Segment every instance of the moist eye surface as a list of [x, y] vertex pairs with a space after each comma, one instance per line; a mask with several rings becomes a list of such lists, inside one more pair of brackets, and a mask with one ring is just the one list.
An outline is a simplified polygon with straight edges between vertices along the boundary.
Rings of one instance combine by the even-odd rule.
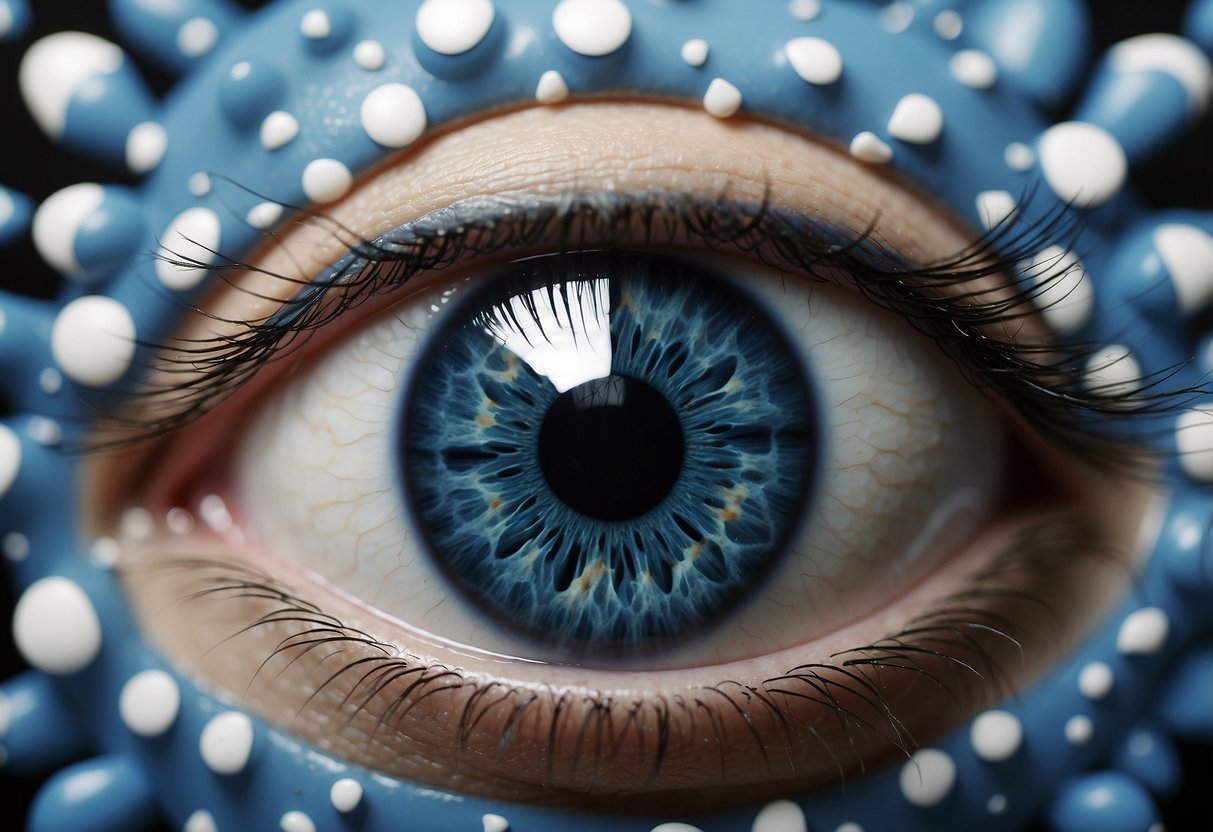
[[598, 659], [653, 653], [674, 640], [701, 636], [759, 589], [798, 526], [816, 473], [816, 406], [802, 359], [758, 299], [700, 265], [648, 254], [595, 252], [527, 259], [496, 278], [452, 312], [422, 348], [404, 395], [400, 464], [414, 527], [453, 589], [504, 625], [569, 658]]

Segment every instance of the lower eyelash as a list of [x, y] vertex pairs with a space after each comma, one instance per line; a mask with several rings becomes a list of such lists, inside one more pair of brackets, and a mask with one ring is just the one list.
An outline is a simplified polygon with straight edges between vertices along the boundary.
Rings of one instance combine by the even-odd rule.
[[[240, 635], [267, 628], [287, 628], [286, 633], [256, 667], [243, 694], [248, 697], [259, 680], [268, 684], [296, 663], [322, 650], [318, 666], [334, 660], [337, 666], [307, 696], [295, 715], [302, 718], [329, 688], [346, 688], [338, 703], [325, 705], [344, 730], [380, 696], [392, 697], [380, 713], [373, 733], [395, 730], [425, 699], [451, 689], [471, 689], [457, 719], [461, 753], [486, 746], [485, 724], [497, 725], [492, 745], [504, 757], [529, 721], [546, 744], [542, 753], [551, 774], [562, 747], [572, 746], [571, 759], [559, 763], [567, 774], [612, 763], [630, 741], [642, 744], [649, 785], [663, 773], [671, 742], [698, 726], [699, 740], [718, 752], [721, 782], [729, 781], [729, 762], [736, 736], [747, 734], [773, 774], [767, 748], [780, 749], [769, 732], [779, 730], [790, 748], [812, 741], [836, 763], [840, 781], [873, 765], [857, 749], [875, 734], [893, 754], [908, 756], [920, 745], [914, 718], [903, 713], [898, 690], [906, 679], [925, 681], [966, 712], [1014, 693], [1004, 666], [1008, 659], [1026, 661], [1033, 642], [1032, 626], [1021, 623], [1041, 614], [1056, 618], [1055, 601], [1035, 591], [1042, 580], [1057, 588], [1073, 570], [1119, 558], [1097, 544], [1097, 532], [1079, 512], [1059, 513], [1023, 532], [961, 588], [885, 637], [832, 655], [827, 662], [804, 663], [754, 685], [728, 679], [698, 690], [624, 701], [598, 693], [531, 689], [479, 678], [452, 667], [429, 665], [364, 631], [353, 628], [302, 598], [279, 580], [251, 567], [210, 558], [180, 558], [124, 570], [134, 580], [146, 573], [181, 573], [188, 591], [171, 603], [194, 603], [217, 599], [266, 606], [251, 616], [243, 611], [234, 631], [211, 649], [221, 650]], [[833, 714], [843, 739], [827, 739], [818, 729], [822, 708]], [[279, 659], [286, 662], [269, 678], [264, 676]], [[740, 732], [726, 727], [735, 718], [743, 726]], [[583, 711], [578, 725], [567, 715]]]

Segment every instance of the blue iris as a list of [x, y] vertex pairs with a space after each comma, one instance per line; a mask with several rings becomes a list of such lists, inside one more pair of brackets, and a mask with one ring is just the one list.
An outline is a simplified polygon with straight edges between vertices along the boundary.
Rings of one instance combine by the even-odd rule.
[[406, 387], [398, 457], [415, 530], [455, 592], [513, 631], [545, 646], [549, 653], [578, 660], [654, 654], [720, 623], [754, 594], [783, 556], [811, 494], [819, 442], [812, 391], [798, 351], [756, 297], [701, 265], [644, 253], [591, 252], [534, 258], [513, 264], [446, 314], [422, 348]]

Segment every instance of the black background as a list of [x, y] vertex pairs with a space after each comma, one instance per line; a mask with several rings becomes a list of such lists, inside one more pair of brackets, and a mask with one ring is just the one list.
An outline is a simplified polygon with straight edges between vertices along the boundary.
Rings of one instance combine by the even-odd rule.
[[[29, 118], [16, 92], [17, 67], [24, 46], [41, 36], [58, 30], [81, 29], [116, 41], [101, 0], [35, 0], [35, 25], [19, 44], [0, 44], [0, 141], [5, 159], [0, 181], [39, 200], [64, 187], [79, 181], [134, 182], [123, 174], [49, 149], [49, 143]], [[1134, 168], [1131, 175], [1136, 188], [1156, 207], [1213, 208], [1213, 119], [1206, 119], [1204, 125], [1174, 148], [1148, 163]], [[1100, 48], [1125, 38], [1148, 31], [1179, 32], [1184, 3], [1177, 0], [1144, 3], [1139, 0], [1090, 0]], [[1213, 773], [1208, 746], [1182, 748], [1189, 772], [1184, 792], [1166, 808], [1169, 830], [1213, 829]], [[3, 253], [0, 270], [0, 287], [48, 297], [55, 295], [57, 281], [28, 245]], [[10, 819], [23, 818], [39, 780], [5, 774], [0, 780], [4, 816]], [[5, 626], [0, 642], [0, 680], [14, 675], [24, 669]], [[167, 89], [171, 80], [134, 58], [156, 93]], [[0, 615], [11, 616], [12, 592], [0, 585]], [[254, 0], [245, 0], [241, 4], [252, 8], [262, 4]], [[0, 400], [0, 413], [8, 412]]]

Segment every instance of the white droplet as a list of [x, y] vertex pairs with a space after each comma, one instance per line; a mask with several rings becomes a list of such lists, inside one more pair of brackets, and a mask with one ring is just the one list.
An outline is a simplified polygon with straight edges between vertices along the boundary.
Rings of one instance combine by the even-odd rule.
[[134, 174], [143, 174], [155, 169], [161, 162], [167, 150], [168, 136], [162, 125], [153, 121], [146, 121], [135, 126], [128, 135], [125, 147], [125, 159], [128, 167]]
[[286, 813], [281, 817], [279, 825], [282, 832], [316, 832], [316, 826], [308, 815], [300, 811], [294, 810]]
[[139, 541], [147, 539], [154, 529], [154, 522], [150, 512], [144, 508], [136, 506], [125, 510], [120, 518], [119, 525], [123, 536], [134, 541]]
[[187, 188], [191, 195], [200, 198], [209, 194], [212, 188], [211, 176], [203, 171], [192, 173], [187, 182]]
[[765, 805], [758, 814], [752, 825], [752, 832], [808, 832], [808, 825], [803, 811], [800, 806], [790, 800], [778, 800]]
[[343, 778], [333, 783], [330, 789], [330, 800], [333, 806], [338, 812], [347, 813], [354, 811], [361, 802], [363, 795], [363, 788], [359, 782], [351, 778]]
[[991, 57], [984, 52], [973, 49], [964, 49], [955, 53], [949, 61], [949, 71], [953, 78], [958, 82], [971, 88], [982, 90], [991, 88], [996, 82], [998, 77], [997, 66]]
[[172, 507], [167, 513], [165, 519], [165, 526], [171, 533], [179, 535], [186, 535], [191, 533], [195, 527], [195, 521], [192, 514], [184, 508], [178, 507]]
[[938, 13], [933, 20], [933, 27], [938, 35], [945, 40], [955, 40], [963, 32], [963, 19], [955, 10], [945, 10]]
[[650, 832], [703, 832], [699, 828], [690, 824], [679, 822], [666, 822], [654, 827]]
[[26, 589], [19, 599], [14, 612], [12, 628], [14, 640], [23, 657], [34, 667], [47, 673], [57, 675], [74, 673], [83, 669], [91, 663], [100, 650], [102, 637], [100, 621], [91, 600], [79, 585], [65, 577], [51, 576], [39, 580]]
[[690, 66], [695, 67], [703, 66], [706, 62], [709, 54], [709, 45], [706, 40], [697, 38], [688, 40], [684, 42], [680, 50], [680, 56], [683, 61]]
[[180, 690], [175, 680], [166, 672], [154, 669], [140, 672], [127, 681], [121, 692], [119, 702], [119, 713], [125, 725], [135, 734], [145, 737], [159, 736], [169, 729], [176, 720], [180, 706]]
[[5, 496], [16, 479], [21, 467], [22, 457], [22, 452], [20, 440], [12, 430], [4, 425], [0, 425], [0, 499]]
[[424, 44], [435, 52], [446, 55], [457, 55], [469, 51], [482, 41], [491, 28], [494, 18], [494, 7], [490, 0], [425, 0], [416, 13], [415, 24], [418, 35]]
[[1128, 347], [1118, 344], [1105, 347], [1093, 353], [1086, 361], [1082, 383], [1087, 390], [1100, 396], [1115, 399], [1123, 399], [1137, 392], [1142, 385], [1142, 368]]
[[1009, 807], [1009, 802], [1005, 795], [1000, 794], [996, 794], [991, 796], [987, 802], [987, 812], [993, 815], [1000, 815], [1005, 813]]
[[[24, 534], [17, 532], [10, 532], [4, 536], [2, 547], [5, 557], [12, 562], [18, 562], [24, 560], [30, 552], [30, 544], [28, 539]], [[0, 458], [4, 451], [0, 450]], [[0, 496], [4, 490], [0, 488]]]
[[825, 85], [835, 83], [841, 75], [843, 68], [843, 63], [840, 53], [832, 43], [817, 37], [798, 37], [785, 44], [785, 53], [792, 68], [803, 81], [818, 85]]
[[311, 9], [303, 15], [300, 22], [300, 32], [304, 37], [314, 40], [321, 40], [331, 36], [331, 22], [326, 12], [321, 9]]
[[1136, 36], [1120, 42], [1111, 47], [1107, 53], [1113, 72], [1130, 73], [1148, 71], [1161, 72], [1171, 76], [1184, 87], [1188, 95], [1190, 117], [1197, 118], [1202, 115], [1213, 92], [1213, 71], [1207, 58], [1191, 41], [1171, 34], [1156, 33]]
[[43, 201], [34, 213], [31, 230], [33, 243], [44, 261], [62, 275], [72, 278], [78, 278], [82, 269], [75, 255], [75, 240], [85, 222], [104, 203], [105, 195], [103, 187], [94, 183], [77, 183], [56, 192]]
[[309, 200], [318, 204], [324, 204], [340, 198], [346, 194], [352, 185], [352, 175], [349, 169], [338, 160], [327, 158], [312, 160], [305, 168], [301, 179], [302, 189]]
[[955, 764], [949, 755], [942, 751], [928, 748], [918, 751], [903, 766], [900, 772], [899, 783], [901, 791], [906, 800], [915, 806], [928, 807], [936, 805], [946, 798], [953, 788], [956, 777]]
[[1004, 190], [983, 191], [977, 195], [976, 202], [977, 211], [984, 228], [989, 230], [1010, 220], [1018, 210], [1018, 205], [1014, 197], [1008, 192]]
[[118, 562], [121, 552], [119, 544], [112, 537], [102, 536], [97, 539], [90, 548], [89, 553], [90, 561], [98, 568], [107, 570], [113, 568]]
[[62, 430], [58, 423], [51, 419], [38, 416], [30, 418], [27, 427], [27, 433], [31, 439], [41, 445], [49, 447], [58, 445], [62, 440]]
[[863, 131], [855, 136], [850, 143], [849, 152], [855, 158], [861, 161], [873, 164], [884, 164], [891, 160], [893, 154], [891, 148], [870, 131]]
[[546, 104], [558, 103], [567, 99], [569, 92], [567, 85], [559, 72], [555, 70], [547, 70], [541, 75], [536, 88], [536, 99], [540, 102]]
[[1063, 729], [1066, 740], [1072, 745], [1079, 746], [1087, 744], [1092, 738], [1094, 730], [1093, 723], [1086, 715], [1076, 715], [1067, 720]]
[[1179, 462], [1185, 473], [1193, 479], [1205, 482], [1213, 482], [1213, 407], [1193, 408], [1181, 414], [1177, 419], [1175, 435]]
[[970, 732], [970, 740], [973, 748], [978, 757], [989, 762], [1000, 762], [1009, 759], [1016, 754], [1022, 744], [1023, 736], [1022, 725], [1014, 715], [1004, 710], [992, 710], [983, 713], [974, 719]]
[[887, 126], [888, 133], [893, 137], [906, 142], [918, 144], [927, 144], [937, 140], [943, 129], [943, 116], [939, 105], [931, 98], [925, 95], [914, 93], [903, 97], [896, 106]]
[[1103, 204], [1118, 194], [1125, 181], [1128, 169], [1127, 159], [1118, 141], [1102, 127], [1085, 122], [1065, 122], [1051, 127], [1042, 134], [1039, 144], [1040, 165], [1045, 178], [1056, 195], [1064, 202], [1091, 209]]
[[19, 68], [19, 85], [26, 107], [44, 132], [53, 138], [61, 137], [65, 128], [68, 109], [76, 95], [93, 77], [113, 73], [122, 65], [125, 56], [119, 47], [94, 35], [81, 32], [68, 31], [50, 35], [35, 42], [25, 53]]
[[632, 24], [630, 12], [620, 0], [561, 0], [553, 12], [552, 21], [557, 36], [565, 46], [577, 53], [588, 56], [602, 56], [616, 51], [624, 45], [630, 36]]
[[185, 56], [191, 58], [200, 57], [210, 52], [218, 42], [219, 36], [218, 28], [211, 20], [201, 17], [196, 17], [186, 21], [178, 30], [176, 41], [179, 51]]
[[226, 711], [212, 718], [203, 729], [200, 738], [200, 754], [206, 766], [217, 774], [230, 775], [241, 772], [247, 764], [251, 753], [254, 739], [254, 729], [250, 718], [245, 714], [234, 711]]
[[267, 115], [260, 126], [259, 135], [260, 142], [266, 150], [275, 150], [284, 146], [294, 140], [299, 133], [300, 127], [298, 120], [291, 114], [284, 111], [274, 111]]
[[1034, 296], [1034, 303], [1044, 316], [1050, 327], [1060, 335], [1067, 335], [1081, 328], [1088, 320], [1092, 311], [1094, 301], [1093, 290], [1085, 269], [1074, 254], [1059, 246], [1049, 246], [1030, 260], [1020, 264], [1021, 273], [1032, 278], [1040, 289]]
[[399, 148], [409, 145], [422, 135], [427, 125], [427, 117], [422, 99], [412, 87], [399, 83], [390, 83], [375, 88], [364, 99], [360, 108], [360, 119], [363, 128], [373, 141], [386, 147]]
[[183, 827], [183, 832], [218, 832], [218, 828], [211, 814], [204, 810], [195, 810], [187, 819]]
[[903, 0], [896, 0], [883, 8], [878, 18], [879, 25], [886, 31], [892, 34], [897, 34], [907, 30], [913, 21], [915, 11], [912, 4]]
[[60, 311], [52, 326], [51, 339], [52, 354], [60, 370], [77, 383], [92, 387], [102, 387], [110, 384], [122, 377], [130, 367], [136, 348], [136, 328], [129, 312], [124, 305], [114, 299], [102, 296], [85, 296], [72, 301]]
[[246, 222], [251, 226], [259, 230], [270, 231], [282, 216], [283, 208], [281, 204], [270, 202], [262, 202], [250, 209], [246, 215]]
[[1004, 151], [1004, 161], [1010, 169], [1020, 172], [1025, 172], [1031, 169], [1035, 164], [1035, 152], [1027, 145], [1019, 142], [1015, 142], [1008, 145]]
[[49, 395], [57, 394], [62, 388], [63, 377], [55, 368], [47, 367], [42, 370], [39, 374], [38, 380], [40, 389], [45, 393]]
[[[1117, 636], [1117, 649], [1123, 655], [1144, 655], [1156, 653], [1164, 644], [1169, 633], [1170, 623], [1165, 611], [1157, 607], [1147, 607], [1133, 612], [1123, 620]], [[1213, 435], [1213, 410], [1206, 413], [1211, 435]]]
[[1153, 233], [1153, 242], [1170, 276], [1182, 315], [1191, 315], [1213, 301], [1213, 237], [1198, 227], [1186, 224], [1171, 223], [1158, 226]]
[[821, 11], [820, 0], [792, 0], [789, 4], [789, 11], [792, 16], [798, 20], [807, 22], [812, 20], [819, 16]]
[[509, 823], [505, 817], [495, 814], [486, 814], [482, 816], [482, 828], [483, 832], [506, 832], [509, 828]]
[[740, 90], [729, 82], [721, 78], [715, 78], [709, 85], [703, 99], [703, 106], [708, 113], [718, 118], [727, 118], [735, 114], [742, 104], [742, 96]]
[[377, 71], [385, 65], [386, 56], [383, 44], [375, 40], [362, 40], [354, 47], [353, 58], [356, 65], [367, 71]]
[[196, 207], [188, 209], [177, 216], [160, 236], [160, 245], [155, 266], [156, 275], [165, 286], [173, 290], [184, 291], [196, 287], [209, 273], [209, 265], [215, 262], [221, 242], [222, 225], [217, 214], [209, 208]]
[[835, 832], [865, 832], [862, 826], [853, 822], [847, 822], [838, 826], [835, 830]]

